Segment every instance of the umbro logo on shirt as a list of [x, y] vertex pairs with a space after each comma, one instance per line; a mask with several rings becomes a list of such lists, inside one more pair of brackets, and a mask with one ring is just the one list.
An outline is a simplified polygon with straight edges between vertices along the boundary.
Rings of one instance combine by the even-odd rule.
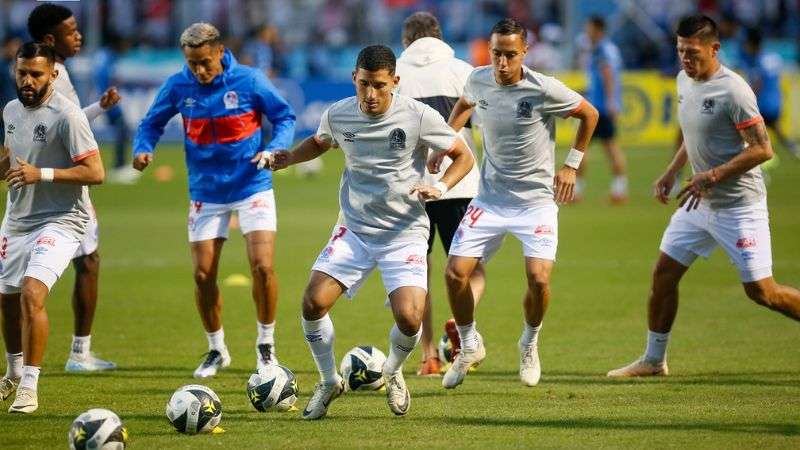
[[346, 131], [343, 132], [344, 141], [347, 142], [354, 142], [356, 135], [354, 132]]
[[184, 102], [185, 107], [190, 108], [194, 107], [196, 104], [196, 100], [190, 97], [185, 99]]
[[482, 109], [487, 109], [488, 105], [488, 103], [486, 100], [482, 99], [481, 98], [478, 102], [478, 107]]
[[12, 124], [8, 124], [7, 128], [6, 129], [6, 134], [13, 134], [15, 129], [15, 126]]

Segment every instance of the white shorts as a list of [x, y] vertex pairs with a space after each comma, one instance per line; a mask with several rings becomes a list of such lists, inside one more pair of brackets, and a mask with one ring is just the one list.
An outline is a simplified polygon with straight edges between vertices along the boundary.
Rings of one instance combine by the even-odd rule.
[[492, 206], [474, 199], [468, 207], [466, 213], [453, 238], [449, 254], [456, 256], [476, 257], [486, 261], [492, 257], [499, 248], [506, 234], [511, 233], [523, 243], [523, 256], [555, 261], [558, 241], [558, 208], [554, 203], [530, 208], [507, 208]]
[[20, 292], [24, 276], [34, 278], [45, 284], [49, 291], [69, 264], [81, 242], [75, 236], [54, 225], [47, 225], [31, 233], [23, 235], [7, 234], [4, 230], [0, 231], [0, 293], [7, 294], [15, 294]]
[[717, 245], [721, 246], [738, 269], [742, 282], [752, 282], [772, 276], [771, 240], [767, 204], [765, 199], [758, 203], [742, 207], [713, 210], [702, 204], [697, 209], [688, 212], [683, 208], [679, 208], [672, 216], [671, 220], [664, 233], [660, 246], [660, 250], [688, 268], [698, 256], [708, 257]]
[[189, 210], [188, 225], [189, 242], [194, 242], [228, 237], [229, 222], [233, 211], [237, 213], [241, 230], [243, 235], [256, 230], [276, 231], [276, 214], [274, 194], [272, 189], [254, 194], [247, 198], [236, 202], [224, 204], [191, 201]]
[[87, 225], [87, 229], [86, 233], [72, 259], [77, 258], [92, 254], [96, 251], [99, 245], [99, 226], [93, 205], [90, 204], [88, 208], [89, 210], [90, 219]]
[[334, 228], [331, 238], [314, 263], [312, 270], [323, 272], [336, 279], [347, 288], [345, 294], [349, 299], [353, 297], [375, 267], [379, 269], [387, 295], [401, 287], [419, 287], [427, 291], [427, 242], [424, 238], [417, 241], [407, 241], [381, 245], [367, 244], [346, 227], [338, 225]]

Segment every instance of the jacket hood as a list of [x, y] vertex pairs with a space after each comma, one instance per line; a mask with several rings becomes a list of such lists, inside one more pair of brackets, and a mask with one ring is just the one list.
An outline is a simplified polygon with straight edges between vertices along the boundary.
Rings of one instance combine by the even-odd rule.
[[429, 37], [424, 37], [415, 41], [405, 49], [398, 60], [400, 62], [416, 66], [426, 66], [445, 59], [451, 59], [455, 57], [455, 52], [450, 46], [440, 39]]
[[[209, 86], [214, 86], [219, 83], [223, 83], [230, 75], [231, 71], [239, 64], [229, 49], [225, 48], [222, 60], [223, 72], [212, 80]], [[184, 65], [182, 72], [183, 76], [188, 80], [199, 85], [201, 85], [187, 65]]]

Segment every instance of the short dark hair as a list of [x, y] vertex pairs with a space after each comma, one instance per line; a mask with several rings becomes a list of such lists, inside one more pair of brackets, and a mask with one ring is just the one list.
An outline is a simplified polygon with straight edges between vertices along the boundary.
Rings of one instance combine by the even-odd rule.
[[30, 14], [27, 22], [28, 32], [35, 41], [42, 41], [45, 35], [52, 33], [55, 28], [64, 21], [73, 16], [72, 10], [64, 6], [51, 3], [43, 3], [35, 8]]
[[496, 34], [503, 35], [519, 34], [524, 42], [527, 42], [527, 30], [520, 22], [512, 18], [506, 18], [496, 23], [491, 30], [490, 35]]
[[442, 39], [442, 34], [439, 22], [435, 16], [427, 12], [416, 12], [404, 20], [403, 27], [403, 34], [402, 38], [405, 43], [409, 44], [421, 38], [428, 37]]
[[605, 19], [601, 16], [597, 15], [593, 15], [589, 17], [588, 22], [589, 23], [598, 29], [602, 31], [606, 31], [606, 24]]
[[685, 17], [679, 21], [676, 31], [677, 36], [685, 38], [697, 37], [704, 41], [719, 41], [719, 34], [717, 25], [713, 19], [705, 15], [694, 15]]
[[18, 50], [16, 54], [16, 59], [32, 59], [38, 57], [44, 57], [51, 65], [55, 63], [56, 59], [55, 48], [40, 42], [30, 41], [23, 44]]
[[391, 49], [384, 45], [372, 45], [364, 48], [358, 54], [356, 65], [356, 69], [361, 68], [370, 71], [386, 70], [393, 75], [396, 68], [396, 59], [395, 55]]

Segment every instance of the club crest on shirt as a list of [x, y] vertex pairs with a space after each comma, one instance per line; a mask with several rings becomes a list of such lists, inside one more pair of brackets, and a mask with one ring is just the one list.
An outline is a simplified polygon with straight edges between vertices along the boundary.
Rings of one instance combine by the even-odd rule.
[[715, 103], [713, 98], [707, 98], [703, 100], [701, 108], [701, 113], [706, 114], [713, 114], [714, 112]]
[[47, 127], [44, 123], [40, 123], [35, 126], [33, 133], [33, 142], [46, 142]]
[[527, 97], [520, 100], [517, 104], [516, 117], [519, 118], [532, 118], [532, 102], [530, 98]]
[[390, 149], [395, 150], [400, 150], [405, 148], [406, 144], [406, 134], [403, 130], [399, 128], [395, 128], [390, 132], [389, 137], [389, 143]]
[[239, 107], [239, 103], [238, 94], [234, 91], [229, 91], [224, 94], [223, 99], [225, 109], [235, 109]]

